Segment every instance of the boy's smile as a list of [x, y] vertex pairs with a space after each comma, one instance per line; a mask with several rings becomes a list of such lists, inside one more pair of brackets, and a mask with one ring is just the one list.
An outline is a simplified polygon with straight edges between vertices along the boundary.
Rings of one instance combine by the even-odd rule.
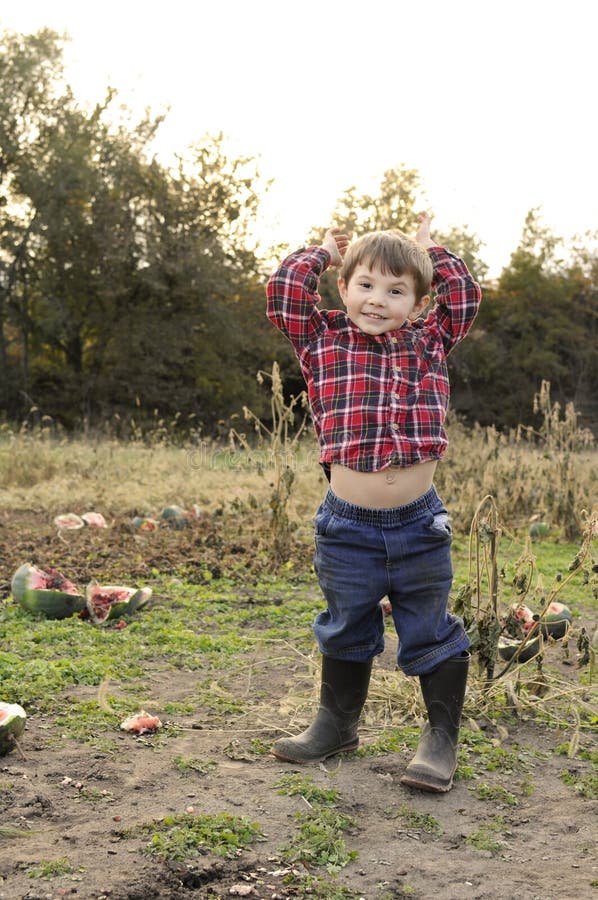
[[359, 265], [351, 276], [348, 284], [340, 277], [338, 281], [338, 288], [350, 319], [360, 330], [371, 335], [379, 335], [402, 327], [408, 319], [414, 319], [425, 309], [429, 300], [428, 296], [417, 300], [414, 277], [409, 273], [396, 275], [391, 272], [384, 273], [376, 268], [372, 270], [367, 265]]

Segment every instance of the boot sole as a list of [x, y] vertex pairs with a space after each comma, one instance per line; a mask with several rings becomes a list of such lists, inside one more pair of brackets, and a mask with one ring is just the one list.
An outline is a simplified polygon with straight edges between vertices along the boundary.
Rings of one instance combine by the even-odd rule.
[[357, 741], [350, 744], [342, 746], [322, 755], [311, 757], [307, 757], [300, 759], [285, 755], [273, 749], [271, 752], [274, 757], [283, 761], [299, 764], [308, 764], [314, 762], [319, 762], [341, 753], [351, 752], [357, 749], [359, 745], [359, 741]]
[[409, 776], [404, 776], [399, 780], [402, 785], [418, 789], [424, 791], [436, 793], [445, 793], [451, 790], [453, 783], [453, 779], [451, 778], [450, 782], [444, 784], [428, 782], [423, 780], [419, 780], [416, 776], [410, 778]]

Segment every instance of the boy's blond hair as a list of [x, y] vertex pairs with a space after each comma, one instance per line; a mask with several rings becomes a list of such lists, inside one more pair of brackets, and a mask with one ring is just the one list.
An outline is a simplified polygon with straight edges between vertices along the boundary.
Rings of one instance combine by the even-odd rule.
[[430, 293], [433, 271], [433, 266], [426, 249], [397, 230], [370, 232], [355, 241], [348, 248], [339, 274], [347, 285], [357, 266], [364, 264], [370, 269], [378, 268], [384, 274], [391, 273], [398, 276], [407, 273], [413, 276], [418, 300]]

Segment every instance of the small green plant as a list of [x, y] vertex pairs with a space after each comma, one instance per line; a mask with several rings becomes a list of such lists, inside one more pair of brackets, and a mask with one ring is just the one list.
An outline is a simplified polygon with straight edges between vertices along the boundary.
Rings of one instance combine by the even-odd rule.
[[392, 729], [385, 731], [375, 740], [358, 748], [354, 753], [356, 757], [367, 758], [380, 756], [404, 750], [406, 748], [411, 749], [415, 749], [419, 740], [420, 732], [419, 728], [409, 726], [399, 729]]
[[297, 870], [291, 870], [282, 880], [284, 885], [292, 888], [296, 896], [309, 898], [315, 900], [363, 900], [363, 895], [355, 892], [346, 887], [322, 877], [309, 874], [302, 873]]
[[214, 760], [202, 760], [192, 757], [184, 757], [179, 755], [173, 758], [173, 764], [182, 775], [189, 775], [193, 774], [203, 776], [207, 775], [211, 771], [218, 765]]
[[522, 797], [529, 797], [533, 794], [534, 790], [534, 785], [530, 778], [524, 778], [520, 783], [520, 789]]
[[415, 831], [422, 831], [428, 834], [439, 836], [443, 833], [443, 829], [437, 819], [431, 815], [420, 812], [407, 804], [403, 804], [398, 810], [396, 814], [409, 828]]
[[179, 862], [188, 862], [208, 852], [221, 856], [231, 858], [248, 845], [263, 838], [261, 826], [244, 818], [225, 813], [210, 815], [196, 815], [185, 813], [177, 815], [168, 816], [159, 821], [144, 825], [125, 833], [125, 837], [139, 834], [150, 835], [150, 840], [146, 852], [161, 859]]
[[315, 813], [299, 813], [295, 816], [299, 823], [299, 831], [288, 844], [281, 848], [283, 858], [291, 863], [299, 862], [307, 866], [313, 865], [325, 867], [329, 873], [337, 872], [358, 856], [357, 852], [347, 848], [342, 834], [356, 826], [354, 820], [347, 816], [330, 809], [320, 809]]
[[512, 807], [517, 806], [519, 802], [516, 796], [501, 786], [497, 785], [490, 785], [482, 783], [476, 786], [475, 791], [475, 795], [481, 800], [494, 800], [498, 801], [504, 805]]
[[570, 785], [578, 795], [588, 799], [598, 799], [598, 774], [588, 773], [580, 777], [576, 773], [569, 771], [565, 771], [561, 773], [561, 778], [565, 784]]
[[315, 785], [311, 777], [293, 773], [294, 774], [283, 775], [275, 784], [279, 794], [291, 796], [299, 795], [303, 797], [308, 803], [319, 806], [330, 806], [335, 804], [339, 798], [338, 792], [334, 789], [323, 789]]
[[505, 841], [496, 838], [500, 834], [509, 833], [503, 816], [496, 816], [488, 822], [481, 825], [479, 829], [471, 834], [466, 839], [466, 844], [478, 850], [486, 850], [495, 853], [505, 848]]
[[66, 857], [62, 857], [54, 860], [42, 860], [36, 865], [26, 869], [28, 877], [33, 879], [42, 878], [52, 878], [74, 873], [74, 870]]
[[482, 759], [484, 767], [487, 771], [496, 771], [509, 772], [520, 771], [524, 766], [523, 762], [519, 754], [515, 751], [510, 751], [500, 747], [492, 747], [483, 752]]

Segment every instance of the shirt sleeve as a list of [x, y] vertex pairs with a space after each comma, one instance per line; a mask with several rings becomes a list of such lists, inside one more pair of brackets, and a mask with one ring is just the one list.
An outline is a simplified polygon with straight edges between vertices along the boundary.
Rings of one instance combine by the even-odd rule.
[[291, 342], [298, 352], [306, 346], [326, 327], [326, 318], [317, 306], [321, 299], [318, 290], [319, 279], [322, 273], [329, 265], [330, 257], [327, 251], [318, 247], [311, 247], [293, 253], [287, 257], [269, 279], [266, 290], [267, 298], [267, 317]]
[[435, 293], [435, 304], [425, 321], [425, 326], [438, 328], [447, 354], [466, 335], [474, 322], [481, 300], [481, 288], [471, 275], [463, 260], [441, 247], [435, 247], [428, 250], [434, 267], [432, 286]]

